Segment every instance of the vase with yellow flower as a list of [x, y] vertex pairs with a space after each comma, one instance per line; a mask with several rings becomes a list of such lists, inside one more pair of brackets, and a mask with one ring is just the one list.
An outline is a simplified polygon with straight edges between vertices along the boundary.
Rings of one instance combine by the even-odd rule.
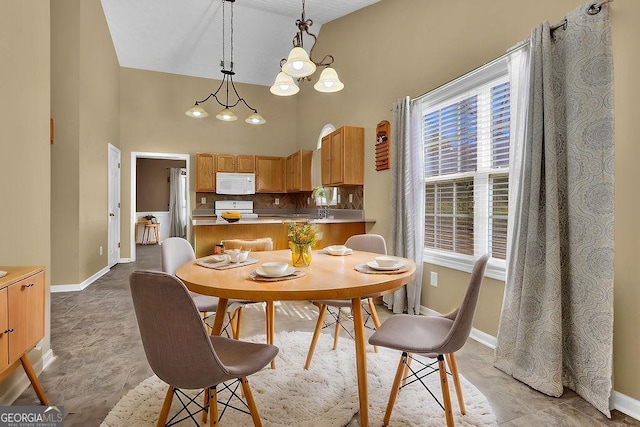
[[292, 265], [295, 267], [302, 267], [309, 266], [311, 262], [313, 247], [317, 238], [317, 231], [313, 225], [310, 222], [306, 221], [304, 222], [291, 222], [287, 224], [288, 228], [288, 237], [289, 243], [292, 253]]

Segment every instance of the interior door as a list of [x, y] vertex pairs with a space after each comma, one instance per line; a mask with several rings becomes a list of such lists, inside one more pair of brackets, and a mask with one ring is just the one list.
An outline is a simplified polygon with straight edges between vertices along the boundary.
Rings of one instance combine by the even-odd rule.
[[109, 143], [109, 168], [108, 191], [109, 191], [108, 202], [108, 266], [111, 267], [118, 263], [120, 256], [120, 181], [121, 177], [120, 168], [121, 154], [120, 150]]

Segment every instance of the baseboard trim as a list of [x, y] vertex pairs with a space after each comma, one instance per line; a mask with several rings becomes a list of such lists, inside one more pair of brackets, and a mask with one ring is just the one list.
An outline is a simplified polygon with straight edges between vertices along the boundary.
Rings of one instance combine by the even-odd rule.
[[610, 408], [617, 410], [637, 420], [640, 420], [640, 400], [635, 399], [614, 390], [611, 397], [610, 402]]
[[[6, 391], [0, 398], [0, 406], [10, 406], [27, 388], [31, 386], [31, 383], [20, 365], [15, 372], [19, 372], [19, 374], [13, 373], [12, 376], [17, 374], [17, 379]], [[38, 377], [55, 359], [55, 357], [52, 349], [49, 349], [41, 358], [34, 363], [32, 362], [33, 369]]]
[[[497, 338], [489, 334], [479, 330], [475, 328], [472, 328], [469, 337], [482, 344], [490, 348], [495, 349], [497, 342]], [[420, 306], [420, 314], [427, 315], [441, 315], [443, 314], [428, 308], [424, 306]]]
[[110, 268], [106, 267], [97, 272], [93, 275], [79, 284], [52, 284], [50, 288], [50, 293], [73, 292], [81, 291], [90, 285], [105, 274], [110, 271]]
[[[632, 398], [614, 390], [612, 393], [610, 400], [610, 408], [617, 410], [635, 419], [640, 420], [640, 400]], [[491, 335], [476, 329], [473, 327], [469, 337], [490, 348], [495, 349], [497, 345], [497, 338]], [[420, 314], [427, 315], [441, 315], [441, 313], [423, 306], [420, 306]]]

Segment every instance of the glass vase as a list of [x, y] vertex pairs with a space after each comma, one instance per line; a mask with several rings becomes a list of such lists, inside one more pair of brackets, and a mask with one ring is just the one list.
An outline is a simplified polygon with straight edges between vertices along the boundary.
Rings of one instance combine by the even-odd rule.
[[292, 265], [295, 267], [305, 267], [310, 265], [312, 257], [312, 245], [308, 244], [301, 244], [291, 243], [292, 259]]

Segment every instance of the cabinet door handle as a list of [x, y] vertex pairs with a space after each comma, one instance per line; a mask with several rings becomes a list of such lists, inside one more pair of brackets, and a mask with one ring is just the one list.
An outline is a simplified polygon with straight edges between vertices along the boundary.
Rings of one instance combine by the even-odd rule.
[[10, 333], [14, 332], [14, 329], [12, 328], [10, 328], [6, 330], [5, 329], [4, 333]]
[[34, 283], [29, 283], [31, 284], [23, 285], [21, 286], [24, 288], [29, 288], [34, 286]]

